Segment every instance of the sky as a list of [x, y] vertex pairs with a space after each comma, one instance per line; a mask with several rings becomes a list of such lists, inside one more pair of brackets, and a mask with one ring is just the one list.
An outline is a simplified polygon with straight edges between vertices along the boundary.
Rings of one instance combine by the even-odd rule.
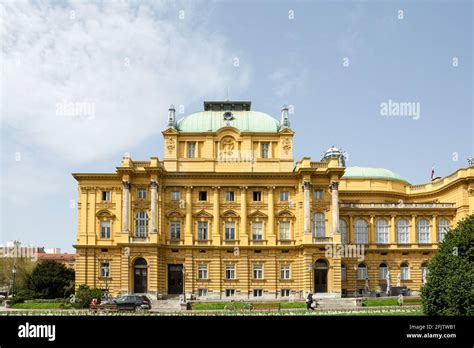
[[[251, 100], [253, 109], [279, 118], [282, 105], [291, 105], [290, 121], [294, 132], [294, 158], [310, 157], [316, 162], [327, 148], [334, 145], [346, 151], [348, 166], [384, 167], [400, 174], [413, 184], [429, 183], [433, 164], [437, 176], [445, 176], [467, 165], [467, 157], [474, 155], [473, 98], [473, 1], [81, 1], [0, 1], [0, 146], [0, 245], [12, 240], [38, 246], [57, 247], [72, 253], [77, 231], [77, 183], [70, 174], [77, 172], [114, 172], [126, 152], [135, 160], [146, 160], [153, 156], [163, 157], [162, 131], [165, 127], [169, 104], [177, 105], [178, 118], [203, 109], [203, 100]], [[397, 113], [397, 107], [411, 106]]]

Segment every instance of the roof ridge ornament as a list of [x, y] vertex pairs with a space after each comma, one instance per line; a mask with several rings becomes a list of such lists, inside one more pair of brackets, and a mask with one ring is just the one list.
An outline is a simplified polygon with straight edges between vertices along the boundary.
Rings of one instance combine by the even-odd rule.
[[282, 106], [281, 113], [281, 121], [280, 121], [282, 129], [283, 128], [290, 128], [289, 114], [289, 110], [286, 104]]
[[176, 128], [175, 109], [174, 105], [172, 104], [171, 104], [168, 110], [169, 112], [168, 117], [168, 121], [167, 126], [169, 127]]

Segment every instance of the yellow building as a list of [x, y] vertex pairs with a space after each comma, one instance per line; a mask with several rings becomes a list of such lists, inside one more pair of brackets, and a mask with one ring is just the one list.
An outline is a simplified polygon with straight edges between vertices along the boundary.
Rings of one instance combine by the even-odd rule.
[[305, 296], [308, 291], [336, 296], [351, 295], [367, 287], [371, 290], [385, 290], [388, 270], [392, 287], [398, 283], [416, 291], [425, 279], [426, 263], [432, 256], [447, 230], [464, 217], [474, 212], [474, 167], [463, 168], [450, 175], [422, 185], [411, 185], [402, 177], [388, 170], [379, 168], [346, 167], [343, 153], [332, 146], [317, 163], [306, 157], [295, 163], [293, 159], [293, 132], [290, 125], [288, 108], [283, 107], [280, 122], [267, 114], [251, 111], [251, 102], [204, 102], [204, 110], [176, 120], [174, 107], [169, 108], [168, 126], [164, 131], [164, 158], [151, 157], [149, 161], [135, 161], [125, 156], [114, 174], [81, 173], [73, 175], [78, 182], [78, 215], [76, 283], [109, 289], [113, 295], [128, 293], [147, 293], [153, 297], [185, 293], [189, 297], [216, 299], [234, 298], [269, 299]]

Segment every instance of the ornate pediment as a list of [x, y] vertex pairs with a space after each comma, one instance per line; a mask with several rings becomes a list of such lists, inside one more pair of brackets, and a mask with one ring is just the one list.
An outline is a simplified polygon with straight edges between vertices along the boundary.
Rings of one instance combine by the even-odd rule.
[[237, 213], [233, 210], [227, 210], [225, 211], [221, 214], [222, 219], [223, 218], [236, 218], [240, 217], [238, 213]]
[[281, 211], [280, 211], [275, 215], [279, 218], [295, 218], [295, 215], [290, 211], [286, 209]]
[[169, 211], [165, 214], [167, 218], [184, 218], [185, 216], [185, 214], [179, 210], [178, 209], [174, 209], [174, 210]]
[[96, 217], [99, 219], [115, 219], [115, 215], [113, 214], [109, 211], [105, 209], [101, 209], [103, 210], [99, 210], [96, 214]]
[[194, 218], [213, 218], [213, 215], [208, 212], [204, 210], [200, 210], [200, 211], [194, 214], [193, 215]]
[[253, 212], [248, 215], [249, 218], [268, 218], [268, 216], [262, 212], [258, 210], [257, 210]]

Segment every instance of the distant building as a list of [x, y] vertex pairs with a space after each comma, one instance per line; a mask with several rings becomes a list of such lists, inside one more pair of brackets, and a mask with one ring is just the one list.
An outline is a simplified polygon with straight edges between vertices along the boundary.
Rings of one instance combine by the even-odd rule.
[[53, 260], [59, 263], [61, 263], [70, 268], [75, 269], [75, 264], [76, 256], [75, 254], [67, 253], [38, 253], [38, 261]]

